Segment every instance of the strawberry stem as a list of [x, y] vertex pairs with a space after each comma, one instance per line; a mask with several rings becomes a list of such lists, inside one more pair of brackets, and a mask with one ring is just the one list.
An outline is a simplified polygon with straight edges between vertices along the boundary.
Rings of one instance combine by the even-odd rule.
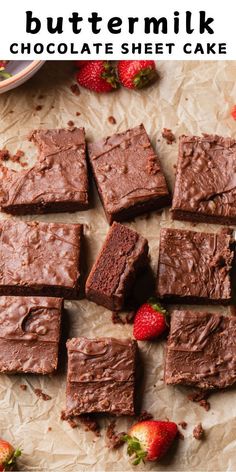
[[128, 435], [124, 435], [123, 437], [122, 435], [122, 440], [127, 443], [128, 447], [127, 448], [127, 452], [129, 456], [133, 456], [133, 460], [132, 464], [134, 465], [138, 465], [141, 461], [144, 462], [147, 455], [147, 453], [142, 447], [140, 442], [135, 436], [133, 437]]
[[151, 297], [148, 301], [148, 304], [156, 311], [160, 313], [162, 313], [165, 318], [165, 320], [168, 327], [169, 325], [169, 315], [167, 311], [158, 301], [155, 297]]
[[156, 70], [151, 67], [146, 67], [136, 74], [133, 80], [133, 81], [135, 88], [140, 89], [144, 87], [156, 79], [157, 75]]

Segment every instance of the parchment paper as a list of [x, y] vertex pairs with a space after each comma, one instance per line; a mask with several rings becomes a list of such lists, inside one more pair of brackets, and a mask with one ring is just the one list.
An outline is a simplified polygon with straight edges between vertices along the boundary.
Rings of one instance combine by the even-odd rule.
[[[65, 364], [54, 377], [0, 375], [0, 436], [23, 448], [23, 454], [19, 462], [19, 470], [108, 471], [152, 470], [157, 471], [236, 471], [236, 389], [214, 394], [210, 399], [211, 409], [208, 413], [198, 405], [187, 400], [187, 389], [163, 385], [163, 357], [164, 343], [140, 343], [145, 369], [145, 381], [142, 407], [152, 413], [156, 419], [168, 418], [177, 422], [184, 420], [188, 423], [184, 436], [161, 463], [141, 465], [136, 469], [129, 464], [125, 447], [114, 452], [106, 447], [105, 432], [103, 428], [101, 438], [96, 438], [92, 432], [84, 432], [82, 427], [74, 430], [65, 422], [60, 421], [60, 414], [65, 404]], [[209, 132], [236, 137], [236, 124], [230, 116], [230, 109], [236, 101], [236, 62], [158, 62], [160, 80], [149, 88], [139, 92], [122, 89], [115, 93], [99, 96], [82, 89], [80, 96], [74, 96], [69, 87], [73, 82], [73, 65], [68, 62], [47, 63], [36, 76], [23, 86], [0, 97], [0, 149], [4, 145], [12, 151], [23, 148], [30, 165], [36, 156], [36, 150], [25, 140], [32, 129], [40, 127], [64, 127], [70, 119], [78, 126], [85, 126], [88, 139], [93, 140], [121, 131], [143, 122], [160, 157], [163, 168], [172, 189], [174, 180], [174, 165], [177, 155], [177, 144], [167, 145], [161, 135], [162, 127], [171, 128], [176, 134]], [[132, 325], [112, 325], [110, 312], [90, 302], [84, 300], [77, 302], [65, 302], [68, 311], [66, 321], [70, 336], [112, 336], [123, 337], [132, 334]], [[79, 222], [85, 224], [85, 235], [87, 243], [88, 267], [92, 264], [108, 230], [102, 207], [94, 190], [93, 195], [93, 208], [89, 211], [72, 214], [59, 214], [24, 218], [44, 221]], [[157, 269], [159, 229], [164, 226], [191, 227], [190, 223], [172, 223], [167, 209], [161, 214], [153, 213], [147, 217], [140, 217], [127, 224], [148, 238], [150, 247], [152, 268]], [[198, 441], [192, 437], [192, 430], [200, 420], [206, 432], [206, 440]], [[37, 386], [53, 398], [46, 402], [38, 398], [33, 391]], [[117, 430], [126, 430], [132, 421], [128, 419], [117, 419]], [[217, 231], [217, 226], [197, 225], [195, 229]], [[107, 121], [111, 114], [118, 122], [114, 125]], [[22, 391], [19, 386], [23, 383], [28, 385], [27, 391]], [[42, 105], [42, 110], [36, 110], [37, 105]], [[106, 418], [103, 427], [110, 422]]]

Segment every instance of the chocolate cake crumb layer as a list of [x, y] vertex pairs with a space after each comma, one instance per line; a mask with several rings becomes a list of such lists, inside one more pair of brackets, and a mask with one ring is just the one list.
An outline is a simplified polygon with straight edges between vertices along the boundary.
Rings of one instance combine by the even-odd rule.
[[[57, 368], [58, 360], [58, 350], [60, 334], [61, 318], [63, 303], [63, 299], [40, 297], [8, 297], [4, 296], [0, 298], [0, 373], [24, 373], [47, 374], [54, 372]], [[26, 391], [27, 386], [23, 384], [19, 387]]]
[[86, 282], [86, 295], [88, 299], [113, 311], [118, 311], [123, 308], [125, 300], [134, 281], [138, 270], [145, 266], [148, 261], [148, 245], [147, 240], [134, 231], [118, 223], [114, 222], [108, 233], [106, 239]]
[[36, 144], [39, 150], [39, 154], [37, 162], [33, 167], [17, 172], [2, 165], [0, 167], [0, 206], [2, 211], [16, 215], [46, 213], [51, 212], [66, 212], [82, 210], [88, 208], [88, 184], [86, 158], [86, 147], [84, 129], [75, 128], [71, 129], [56, 129], [48, 130], [40, 129], [33, 132], [29, 139]]
[[170, 204], [170, 197], [165, 178], [160, 166], [159, 160], [153, 148], [149, 138], [143, 125], [142, 124], [134, 128], [88, 145], [88, 149], [89, 157], [97, 186], [105, 211], [109, 223], [115, 221], [123, 221], [148, 211], [160, 209]]
[[78, 298], [79, 294], [80, 260], [80, 253], [82, 233], [82, 225], [76, 224], [46, 223], [17, 221], [10, 219], [0, 222], [0, 295], [30, 295], [57, 296], [67, 298]]
[[161, 229], [157, 283], [157, 293], [160, 298], [166, 299], [170, 302], [209, 303], [219, 303], [226, 304], [230, 303], [232, 294], [230, 275], [234, 252], [233, 251], [233, 234], [232, 230], [228, 229], [215, 234], [167, 228], [169, 229]]
[[130, 339], [100, 338], [93, 339], [81, 338], [74, 338], [67, 341], [68, 359], [67, 390], [66, 391], [66, 416], [76, 416], [91, 413], [110, 413], [116, 415], [135, 415], [135, 401], [134, 397], [135, 389], [137, 342]]
[[204, 134], [202, 137], [192, 136], [193, 137], [181, 136], [179, 143], [179, 153], [175, 186], [172, 208], [173, 219], [222, 224], [236, 224], [236, 140], [231, 138], [226, 138], [215, 135]]
[[233, 385], [236, 381], [236, 317], [219, 315], [215, 313], [211, 313], [175, 310], [171, 315], [170, 332], [167, 344], [165, 364], [165, 382], [168, 384], [176, 384], [191, 385], [203, 389], [215, 389], [224, 388]]

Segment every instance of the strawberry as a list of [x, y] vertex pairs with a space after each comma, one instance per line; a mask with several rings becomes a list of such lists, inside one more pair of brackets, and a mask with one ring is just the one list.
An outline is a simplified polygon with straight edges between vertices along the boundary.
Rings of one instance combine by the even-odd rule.
[[137, 60], [139, 61], [131, 60], [122, 60], [118, 62], [117, 68], [119, 80], [122, 85], [127, 88], [132, 89], [140, 89], [147, 85], [154, 80], [157, 76], [156, 68], [155, 66], [155, 62], [151, 60]]
[[236, 105], [234, 105], [231, 111], [231, 115], [234, 120], [236, 120]]
[[168, 325], [167, 317], [168, 317], [166, 310], [154, 299], [152, 297], [148, 302], [142, 305], [138, 310], [135, 316], [133, 332], [134, 336], [137, 340], [150, 340], [159, 337], [166, 329]]
[[129, 431], [128, 435], [123, 436], [123, 440], [128, 443], [127, 454], [134, 457], [133, 465], [137, 465], [142, 461], [155, 461], [163, 457], [171, 445], [177, 434], [178, 430], [177, 426], [174, 422], [149, 420], [140, 422], [133, 425]]
[[86, 88], [94, 91], [98, 93], [110, 92], [118, 87], [118, 83], [115, 71], [111, 64], [107, 61], [96, 60], [92, 61], [87, 61], [87, 64], [83, 65], [83, 67], [78, 70], [76, 77], [78, 83], [82, 86]]
[[15, 464], [15, 462], [16, 458], [20, 456], [22, 452], [18, 449], [15, 450], [11, 444], [4, 440], [0, 439], [0, 472], [10, 470], [12, 470]]

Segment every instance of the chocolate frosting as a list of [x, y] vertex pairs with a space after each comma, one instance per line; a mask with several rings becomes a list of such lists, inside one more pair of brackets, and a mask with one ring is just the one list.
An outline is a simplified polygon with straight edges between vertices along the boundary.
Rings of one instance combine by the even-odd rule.
[[147, 240], [136, 232], [118, 223], [114, 222], [108, 233], [106, 239], [95, 263], [90, 273], [86, 283], [86, 294], [89, 299], [99, 304], [103, 305], [109, 309], [116, 310], [122, 309], [125, 297], [134, 279], [136, 271], [141, 265], [147, 264], [148, 245]]
[[231, 385], [236, 382], [236, 318], [223, 316], [215, 313], [209, 313], [189, 311], [183, 311], [175, 310], [171, 316], [171, 320], [170, 333], [167, 344], [165, 366], [165, 382], [168, 384], [182, 384], [193, 385], [197, 387], [205, 389], [214, 388], [224, 388]]
[[123, 133], [117, 134], [97, 142], [88, 145], [89, 158], [92, 166], [99, 190], [105, 209], [108, 214], [113, 214], [138, 203], [157, 197], [161, 197], [169, 195], [165, 178], [160, 167], [160, 162], [153, 148], [143, 125], [142, 124]]
[[67, 380], [67, 415], [77, 415], [92, 412], [108, 412], [116, 414], [134, 414], [134, 394], [135, 372], [136, 355], [137, 343], [129, 339], [123, 340], [112, 338], [99, 338], [95, 339], [79, 338], [73, 338], [67, 342], [68, 356], [69, 360]]
[[56, 223], [46, 223], [15, 221], [8, 219], [0, 223], [0, 236], [1, 240], [0, 251], [0, 293], [5, 294], [27, 294], [40, 290], [41, 294], [47, 289], [55, 296], [54, 289], [67, 289], [71, 295], [78, 292], [80, 242], [82, 229], [81, 225], [64, 224]]
[[194, 219], [199, 221], [203, 220], [203, 215], [210, 217], [220, 217], [227, 218], [226, 222], [232, 218], [232, 223], [236, 223], [236, 140], [229, 138], [225, 138], [215, 135], [204, 134], [202, 137], [192, 136], [194, 137], [182, 136], [179, 142], [179, 155], [177, 169], [175, 188], [172, 207], [174, 216], [177, 216], [179, 211], [184, 219], [184, 214], [189, 212], [195, 215]]
[[58, 347], [60, 332], [62, 304], [62, 299], [54, 298], [32, 297], [6, 297], [0, 297], [0, 372], [20, 372], [49, 373], [54, 371], [57, 367]]
[[[64, 211], [63, 204], [75, 203], [86, 207], [88, 203], [88, 187], [87, 172], [85, 152], [86, 147], [84, 129], [74, 128], [72, 129], [42, 130], [37, 130], [32, 133], [30, 140], [38, 146], [39, 152], [37, 163], [31, 168], [17, 172], [1, 165], [0, 168], [0, 205], [2, 210], [11, 212], [28, 213], [46, 211], [48, 206], [51, 209]], [[65, 210], [70, 211], [67, 205]], [[34, 207], [31, 211], [32, 204]]]
[[223, 231], [218, 234], [213, 234], [183, 230], [171, 229], [161, 229], [160, 240], [160, 249], [158, 269], [157, 292], [160, 297], [168, 297], [173, 300], [177, 298], [186, 298], [190, 301], [215, 301], [222, 302], [231, 300], [231, 291], [230, 272], [233, 256], [233, 250], [231, 249], [232, 237], [232, 231]]

